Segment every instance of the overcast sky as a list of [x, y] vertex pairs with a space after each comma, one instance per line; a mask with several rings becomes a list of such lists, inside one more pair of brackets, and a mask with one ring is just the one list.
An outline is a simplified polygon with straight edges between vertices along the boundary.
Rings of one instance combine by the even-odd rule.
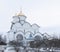
[[[52, 27], [53, 29], [52, 33], [53, 32], [55, 32], [53, 31], [57, 29], [59, 32], [60, 24], [60, 0], [0, 0], [0, 32], [7, 32], [10, 28], [12, 19], [14, 19], [12, 17], [17, 13], [19, 13], [21, 6], [23, 11], [23, 12], [27, 17], [27, 21], [32, 24], [34, 23], [38, 24], [41, 28], [46, 28], [44, 30], [47, 28], [51, 28]], [[54, 27], [56, 27], [56, 29], [53, 28]], [[51, 31], [52, 29], [48, 30]], [[48, 31], [47, 29], [46, 31]], [[58, 29], [58, 27], [59, 27], [59, 28]]]

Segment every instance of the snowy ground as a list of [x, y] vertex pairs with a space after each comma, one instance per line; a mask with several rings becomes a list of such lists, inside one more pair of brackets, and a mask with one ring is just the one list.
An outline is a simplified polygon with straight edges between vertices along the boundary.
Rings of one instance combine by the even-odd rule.
[[[19, 52], [34, 52], [38, 52], [38, 50], [39, 49], [33, 48], [35, 49], [29, 48], [28, 48], [24, 50], [25, 49], [21, 47], [19, 50]], [[39, 50], [39, 52], [55, 52], [60, 52], [60, 48], [54, 48], [53, 51], [52, 50], [51, 48], [50, 51], [47, 49], [47, 50], [42, 48], [40, 49]], [[14, 47], [9, 47], [3, 51], [2, 50], [1, 48], [0, 52], [16, 52], [16, 50], [14, 50]], [[27, 50], [28, 51], [26, 51], [26, 50]]]
[[[54, 50], [52, 51], [53, 50], [48, 51], [50, 50], [45, 50], [41, 49], [38, 51], [38, 49], [27, 49], [23, 50], [25, 49], [20, 49], [19, 52], [55, 52], [60, 52], [60, 50]], [[4, 51], [7, 52], [16, 52], [16, 50], [12, 50], [14, 49], [10, 50], [12, 49]]]

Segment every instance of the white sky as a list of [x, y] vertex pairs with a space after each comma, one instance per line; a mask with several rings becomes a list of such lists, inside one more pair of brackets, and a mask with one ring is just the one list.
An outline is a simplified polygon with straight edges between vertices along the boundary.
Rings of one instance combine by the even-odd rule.
[[[13, 15], [16, 15], [14, 14], [19, 12], [21, 7], [23, 8], [23, 12], [27, 17], [27, 21], [32, 24], [35, 23], [42, 27], [55, 27], [53, 26], [57, 27], [60, 26], [60, 0], [0, 0], [0, 32], [6, 32], [10, 29], [12, 18], [13, 20], [12, 16], [13, 18]], [[59, 28], [58, 27], [58, 29], [59, 29]], [[52, 29], [51, 28], [51, 30], [52, 30]], [[55, 30], [55, 29], [54, 28], [54, 30]]]

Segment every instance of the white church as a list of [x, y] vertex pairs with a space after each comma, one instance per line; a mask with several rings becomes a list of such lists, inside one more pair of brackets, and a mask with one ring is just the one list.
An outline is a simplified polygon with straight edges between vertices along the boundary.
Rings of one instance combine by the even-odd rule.
[[[24, 47], [25, 46], [29, 46], [29, 41], [34, 41], [35, 38], [42, 40], [44, 36], [47, 37], [46, 35], [42, 35], [39, 31], [39, 27], [40, 28], [37, 24], [32, 24], [32, 25], [28, 22], [26, 20], [27, 17], [24, 15], [22, 11], [19, 12], [21, 13], [16, 14], [18, 15], [13, 16], [13, 19], [12, 24], [10, 29], [7, 33], [6, 38], [6, 44], [7, 42], [6, 48], [4, 52], [15, 52], [14, 48], [13, 50], [14, 47], [9, 45], [9, 42], [13, 41], [22, 42], [23, 42]], [[23, 49], [22, 47], [22, 52], [24, 52]], [[41, 38], [36, 38], [39, 37]], [[21, 51], [21, 50], [20, 49], [20, 51]]]
[[[40, 32], [39, 33], [39, 28], [40, 28], [37, 24], [33, 24], [31, 25], [28, 21], [27, 23], [26, 18], [27, 18], [22, 12], [21, 10], [20, 13], [15, 16], [13, 16], [13, 19], [12, 24], [10, 30], [7, 34], [7, 44], [9, 41], [18, 40], [16, 39], [21, 40], [19, 39], [24, 40], [33, 40], [33, 39], [36, 35], [41, 36], [42, 39], [42, 36]], [[22, 34], [22, 38], [21, 36]]]

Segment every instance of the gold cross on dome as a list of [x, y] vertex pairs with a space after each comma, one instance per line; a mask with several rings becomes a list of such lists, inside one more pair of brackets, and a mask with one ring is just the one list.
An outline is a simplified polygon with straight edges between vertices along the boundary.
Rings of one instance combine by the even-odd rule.
[[21, 8], [19, 13], [16, 15], [20, 16], [24, 15], [22, 11], [22, 8]]

